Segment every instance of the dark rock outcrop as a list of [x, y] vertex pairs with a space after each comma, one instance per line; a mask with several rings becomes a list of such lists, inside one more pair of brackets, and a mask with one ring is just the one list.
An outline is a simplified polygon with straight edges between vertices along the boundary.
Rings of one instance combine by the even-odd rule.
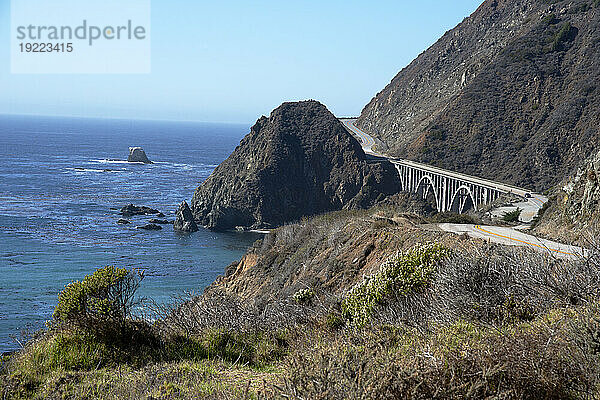
[[398, 176], [393, 165], [388, 162], [370, 163], [358, 143], [345, 129], [342, 125], [321, 103], [312, 100], [294, 103], [285, 103], [271, 113], [269, 118], [261, 117], [235, 150], [195, 192], [192, 202], [192, 209], [195, 219], [208, 228], [220, 230], [237, 227], [254, 228], [270, 228], [311, 215], [336, 210], [369, 207], [389, 195], [397, 192], [400, 186]]
[[398, 74], [363, 110], [358, 125], [387, 144], [389, 154], [421, 161], [454, 170], [538, 190], [549, 189], [570, 175], [580, 162], [592, 154], [600, 141], [598, 126], [600, 112], [600, 5], [587, 0], [486, 0], [473, 14], [445, 35]]
[[177, 211], [176, 215], [176, 219], [174, 223], [174, 228], [176, 231], [187, 232], [195, 232], [199, 230], [191, 210], [185, 200], [180, 205]]
[[162, 227], [159, 225], [150, 223], [142, 226], [138, 226], [137, 229], [148, 230], [154, 231], [161, 230], [162, 230]]
[[151, 215], [164, 216], [160, 211], [144, 206], [136, 206], [132, 204], [122, 207], [119, 213], [125, 217], [128, 217], [140, 215]]
[[130, 147], [129, 150], [128, 162], [132, 162], [148, 164], [152, 164], [152, 163], [148, 158], [144, 150], [140, 147]]
[[120, 219], [116, 222], [119, 224], [130, 224], [130, 221], [126, 219]]
[[172, 223], [167, 220], [163, 219], [151, 219], [150, 218], [149, 223], [154, 224], [160, 224], [162, 225], [168, 224]]

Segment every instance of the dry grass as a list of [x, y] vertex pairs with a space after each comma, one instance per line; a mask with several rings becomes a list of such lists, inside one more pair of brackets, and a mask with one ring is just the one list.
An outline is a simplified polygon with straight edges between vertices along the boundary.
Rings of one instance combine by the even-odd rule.
[[363, 329], [355, 329], [350, 325], [333, 333], [312, 330], [298, 346], [293, 347], [287, 360], [285, 386], [280, 388], [281, 396], [302, 399], [461, 399], [465, 398], [528, 399], [590, 399], [599, 397], [600, 377], [600, 265], [596, 243], [588, 243], [592, 250], [589, 257], [567, 261], [524, 249], [492, 246], [456, 248], [437, 270], [434, 280], [426, 292], [387, 297], [373, 314], [370, 324]]
[[499, 330], [462, 322], [440, 327], [426, 334], [414, 330], [380, 329], [341, 334], [331, 337], [308, 337], [305, 348], [299, 348], [288, 358], [285, 387], [280, 388], [282, 395], [299, 399], [472, 399], [489, 398], [514, 399], [558, 399], [595, 398], [598, 382], [598, 354], [585, 352], [576, 346], [574, 339], [586, 336], [572, 330], [571, 320], [551, 316], [537, 321]]
[[125, 365], [114, 368], [108, 368], [91, 371], [72, 371], [56, 370], [46, 377], [44, 384], [33, 393], [19, 393], [10, 387], [4, 387], [12, 392], [3, 392], [0, 386], [0, 394], [7, 399], [31, 398], [48, 400], [53, 399], [93, 399], [102, 400], [125, 399], [220, 399], [258, 399], [273, 395], [273, 382], [280, 382], [278, 371], [257, 371], [246, 367], [236, 366], [218, 361], [206, 360], [201, 362], [192, 362], [188, 361], [152, 364], [142, 368], [133, 368]]

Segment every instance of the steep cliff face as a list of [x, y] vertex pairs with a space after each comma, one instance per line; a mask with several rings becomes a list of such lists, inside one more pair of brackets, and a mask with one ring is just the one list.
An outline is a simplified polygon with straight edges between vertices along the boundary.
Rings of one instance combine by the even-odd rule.
[[370, 163], [356, 140], [350, 136], [338, 120], [321, 104], [315, 100], [295, 103], [285, 103], [271, 113], [269, 118], [261, 117], [235, 150], [194, 193], [191, 206], [196, 220], [208, 228], [220, 230], [239, 226], [253, 228], [273, 227], [311, 215], [341, 209], [366, 208], [396, 192], [399, 187], [397, 172], [390, 163]]
[[589, 238], [584, 237], [591, 231], [597, 231], [600, 220], [600, 151], [587, 160], [578, 170], [576, 174], [566, 181], [557, 194], [553, 196], [535, 229], [537, 232], [566, 241], [574, 241], [584, 245]]
[[358, 123], [360, 127], [372, 133], [389, 146], [388, 153], [437, 165], [450, 169], [539, 190], [550, 188], [569, 176], [582, 160], [589, 156], [599, 142], [600, 99], [600, 3], [591, 0], [548, 1], [544, 0], [486, 0], [475, 13], [449, 32], [402, 71], [364, 109]]

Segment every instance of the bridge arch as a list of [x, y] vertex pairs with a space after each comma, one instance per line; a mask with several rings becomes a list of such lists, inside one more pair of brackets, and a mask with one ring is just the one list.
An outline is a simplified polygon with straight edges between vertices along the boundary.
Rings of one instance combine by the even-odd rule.
[[405, 181], [402, 171], [399, 166], [396, 165], [396, 170], [397, 170], [401, 185], [401, 191], [408, 191], [411, 189], [407, 187]]
[[[424, 175], [419, 181], [416, 187], [415, 186], [415, 191], [418, 195], [421, 188], [423, 183], [424, 183], [428, 184], [427, 188], [430, 187], [433, 193], [433, 197], [435, 198], [435, 205], [437, 210], [440, 211], [440, 200], [438, 195], [438, 191], [436, 187], [433, 179], [432, 176], [428, 175]], [[428, 191], [423, 192], [423, 196], [426, 200], [428, 192]]]
[[406, 183], [404, 177], [404, 171], [402, 170], [402, 166], [398, 165], [399, 164], [394, 164], [395, 169], [396, 167], [396, 171], [398, 174], [399, 179], [400, 177], [400, 184], [401, 188], [400, 190], [401, 192], [405, 192], [410, 190], [410, 188], [406, 186]]
[[464, 203], [460, 205], [460, 197], [459, 202], [457, 209], [458, 213], [464, 213], [464, 207], [467, 203], [466, 202], [470, 197], [470, 200], [474, 210], [477, 211], [477, 207], [475, 202], [475, 198], [470, 188], [464, 184], [459, 186], [453, 195], [450, 204], [449, 211], [452, 211], [454, 208], [455, 201], [457, 197], [462, 192], [460, 191], [465, 191], [467, 197]]

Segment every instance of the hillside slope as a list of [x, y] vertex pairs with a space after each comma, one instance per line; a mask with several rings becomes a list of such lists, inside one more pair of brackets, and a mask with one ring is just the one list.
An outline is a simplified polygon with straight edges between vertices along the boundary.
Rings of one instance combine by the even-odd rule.
[[590, 157], [556, 192], [547, 205], [535, 228], [535, 232], [567, 242], [575, 242], [585, 246], [590, 244], [589, 240], [598, 240], [593, 232], [597, 232], [600, 220], [600, 152]]
[[[223, 290], [246, 301], [263, 305], [273, 301], [290, 300], [299, 291], [308, 288], [316, 292], [340, 295], [363, 277], [376, 271], [388, 259], [403, 251], [425, 243], [443, 243], [453, 248], [464, 241], [459, 236], [443, 232], [433, 232], [420, 229], [415, 222], [419, 219], [413, 214], [404, 214], [405, 205], [386, 203], [367, 210], [345, 210], [317, 216], [300, 223], [286, 225], [272, 231], [252, 247], [239, 262], [235, 262], [226, 269], [225, 276], [219, 277], [206, 291]], [[402, 194], [401, 198], [408, 199], [410, 195]]]
[[450, 169], [539, 190], [548, 189], [570, 175], [598, 144], [600, 113], [600, 10], [600, 2], [591, 0], [559, 1], [535, 0], [486, 0], [477, 11], [452, 30], [405, 68], [363, 110], [357, 125], [381, 139], [389, 147], [388, 153], [437, 165]]

